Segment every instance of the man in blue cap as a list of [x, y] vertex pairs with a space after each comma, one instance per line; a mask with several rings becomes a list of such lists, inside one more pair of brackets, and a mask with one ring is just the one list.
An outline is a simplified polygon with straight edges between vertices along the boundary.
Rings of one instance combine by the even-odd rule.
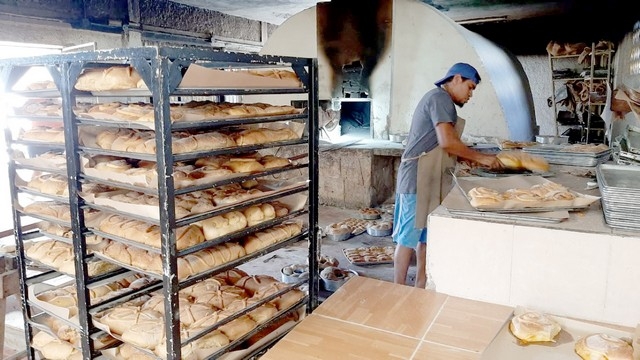
[[456, 106], [461, 107], [468, 102], [481, 79], [477, 69], [466, 63], [457, 63], [452, 66], [444, 77], [435, 83], [436, 87], [425, 94], [418, 104], [414, 112], [407, 142], [398, 171], [395, 203], [393, 239], [397, 245], [394, 256], [394, 283], [405, 284], [408, 269], [415, 250], [417, 270], [415, 287], [425, 288], [427, 279], [426, 272], [426, 227], [427, 215], [439, 205], [451, 188], [451, 183], [446, 177], [449, 168], [455, 166], [455, 157], [459, 157], [493, 169], [502, 168], [501, 164], [494, 155], [483, 154], [467, 147], [460, 139], [465, 120], [458, 118]]

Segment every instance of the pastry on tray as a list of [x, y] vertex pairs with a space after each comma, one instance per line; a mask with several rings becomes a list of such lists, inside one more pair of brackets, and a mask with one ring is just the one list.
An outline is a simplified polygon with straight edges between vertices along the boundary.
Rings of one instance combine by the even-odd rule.
[[561, 330], [561, 326], [554, 320], [545, 314], [533, 311], [529, 311], [513, 317], [509, 324], [509, 329], [513, 335], [523, 342], [525, 343], [544, 342], [555, 342], [554, 338], [556, 337]]

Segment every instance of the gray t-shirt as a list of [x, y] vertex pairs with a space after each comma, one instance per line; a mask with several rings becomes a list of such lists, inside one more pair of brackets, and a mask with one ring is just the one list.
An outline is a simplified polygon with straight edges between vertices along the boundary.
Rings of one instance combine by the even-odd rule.
[[[431, 90], [425, 94], [418, 104], [414, 112], [406, 146], [402, 158], [405, 159], [416, 157], [425, 152], [429, 152], [438, 146], [437, 134], [435, 128], [438, 123], [445, 122], [449, 122], [455, 124], [457, 120], [457, 113], [455, 105], [449, 94], [443, 88], [438, 87]], [[397, 180], [396, 193], [403, 194], [415, 194], [417, 191], [416, 187], [417, 181], [417, 169], [418, 159], [401, 162], [399, 167]]]

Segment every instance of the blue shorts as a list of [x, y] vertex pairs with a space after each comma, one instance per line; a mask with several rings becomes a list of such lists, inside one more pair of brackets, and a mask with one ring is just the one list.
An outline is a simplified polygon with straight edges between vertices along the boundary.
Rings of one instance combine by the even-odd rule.
[[427, 233], [427, 228], [415, 228], [415, 220], [416, 204], [417, 194], [396, 194], [395, 200], [394, 219], [393, 233], [392, 235], [394, 243], [403, 246], [411, 248], [416, 248], [419, 242], [422, 243], [426, 243]]

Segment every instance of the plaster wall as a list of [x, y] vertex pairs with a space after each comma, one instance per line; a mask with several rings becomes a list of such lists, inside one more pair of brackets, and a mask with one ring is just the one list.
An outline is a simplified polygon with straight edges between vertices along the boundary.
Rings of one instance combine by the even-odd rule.
[[121, 47], [125, 46], [125, 38], [119, 34], [104, 33], [92, 31], [72, 29], [69, 25], [52, 25], [55, 23], [48, 23], [36, 24], [11, 21], [0, 21], [0, 41], [35, 44], [42, 44], [64, 46], [69, 46], [93, 42], [95, 42], [98, 49], [108, 49]]

